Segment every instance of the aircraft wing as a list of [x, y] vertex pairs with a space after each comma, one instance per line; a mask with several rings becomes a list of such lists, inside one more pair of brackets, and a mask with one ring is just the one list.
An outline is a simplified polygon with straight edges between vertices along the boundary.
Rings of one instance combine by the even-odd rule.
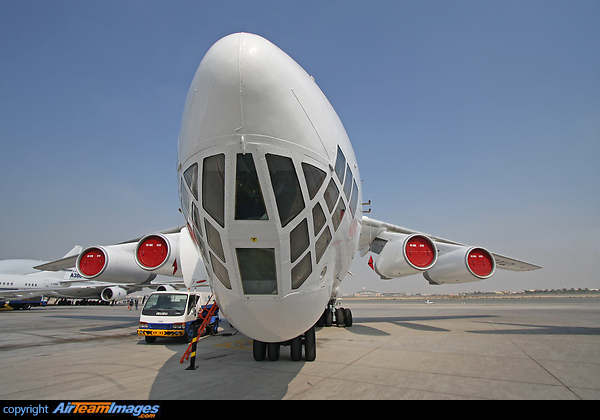
[[[64, 270], [75, 267], [78, 257], [82, 250], [82, 247], [76, 247], [71, 251], [64, 257], [60, 259], [35, 266], [34, 269], [46, 271], [57, 271]], [[181, 230], [183, 226], [176, 227], [164, 230], [157, 233], [164, 234], [176, 233]], [[120, 245], [134, 243], [139, 241], [142, 237], [139, 237], [115, 244], [116, 245]]]
[[[468, 246], [461, 243], [403, 227], [379, 221], [363, 216], [362, 221], [362, 226], [361, 237], [359, 247], [362, 257], [371, 249], [371, 246], [376, 239], [385, 232], [390, 232], [408, 235], [417, 234], [426, 236], [435, 242], [445, 244], [460, 246]], [[516, 259], [500, 255], [501, 254], [492, 253], [495, 260], [497, 268], [513, 271], [530, 271], [543, 268], [542, 267]]]
[[[64, 270], [75, 267], [76, 262], [79, 254], [74, 255], [50, 262], [35, 266], [34, 269], [46, 271], [59, 271]], [[81, 281], [81, 279], [78, 280]]]
[[48, 289], [15, 289], [11, 290], [6, 290], [0, 291], [0, 299], [25, 299], [42, 296], [48, 293]]

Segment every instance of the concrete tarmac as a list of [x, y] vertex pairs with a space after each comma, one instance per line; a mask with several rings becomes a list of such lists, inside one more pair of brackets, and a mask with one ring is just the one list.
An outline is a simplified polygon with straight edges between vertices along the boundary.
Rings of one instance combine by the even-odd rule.
[[85, 306], [36, 308], [26, 311], [0, 312], [0, 400], [53, 399], [58, 400], [292, 399], [600, 399], [600, 299], [572, 298], [568, 299], [548, 299], [440, 300], [428, 305], [421, 301], [347, 299], [343, 305], [353, 310], [354, 324], [351, 328], [317, 328], [317, 360], [313, 362], [292, 362], [288, 347], [282, 347], [280, 361], [253, 361], [251, 340], [223, 322], [222, 335], [200, 338], [195, 371], [185, 370], [189, 363], [179, 364], [188, 343], [175, 339], [160, 339], [149, 345], [136, 332], [140, 310], [129, 311], [126, 306]]

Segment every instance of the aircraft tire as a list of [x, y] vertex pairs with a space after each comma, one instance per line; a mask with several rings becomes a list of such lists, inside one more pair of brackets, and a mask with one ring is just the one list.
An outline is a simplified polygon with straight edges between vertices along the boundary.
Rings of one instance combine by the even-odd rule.
[[280, 353], [280, 344], [278, 343], [268, 343], [267, 346], [268, 353], [268, 357], [270, 361], [276, 361], [279, 359]]
[[305, 361], [314, 361], [316, 358], [316, 340], [315, 329], [313, 325], [305, 334]]
[[325, 311], [324, 316], [324, 323], [325, 327], [331, 327], [333, 324], [333, 317], [332, 312], [328, 307]]
[[342, 308], [336, 308], [336, 323], [338, 327], [343, 327], [344, 325], [344, 309]]
[[324, 325], [325, 312], [322, 312], [324, 313], [320, 316], [315, 325], [318, 328], [323, 327]]
[[302, 357], [302, 338], [303, 337], [299, 336], [291, 340], [290, 347], [291, 357], [293, 361], [300, 361]]
[[253, 355], [255, 360], [258, 361], [262, 361], [265, 359], [266, 355], [267, 348], [267, 344], [263, 342], [255, 340], [253, 340]]
[[345, 327], [351, 327], [353, 323], [352, 314], [351, 310], [347, 308], [345, 309], [344, 310], [344, 323]]

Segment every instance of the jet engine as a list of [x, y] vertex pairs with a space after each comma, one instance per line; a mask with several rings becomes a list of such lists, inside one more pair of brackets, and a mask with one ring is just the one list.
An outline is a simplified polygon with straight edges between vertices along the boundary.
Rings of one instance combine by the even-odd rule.
[[168, 285], [161, 285], [156, 288], [156, 291], [173, 291], [178, 290], [172, 286]]
[[177, 275], [181, 276], [181, 272], [177, 260], [179, 257], [179, 232], [172, 234], [154, 234], [143, 237], [137, 244], [135, 251], [135, 260], [139, 267], [145, 270], [150, 271], [156, 274], [161, 274], [171, 276]]
[[419, 272], [423, 272], [429, 269], [435, 265], [438, 258], [437, 248], [431, 239], [423, 235], [417, 234], [408, 235], [396, 233], [391, 233], [386, 236], [391, 238], [384, 246], [380, 253], [378, 258], [374, 265], [374, 270], [383, 278], [394, 278], [408, 276]]
[[89, 280], [93, 279], [110, 282], [133, 283], [140, 283], [151, 280], [157, 275], [151, 274], [142, 269], [134, 262], [133, 251], [134, 244], [109, 245], [104, 247], [99, 246], [87, 248], [80, 253], [77, 259], [76, 268], [81, 276]]
[[100, 296], [102, 300], [106, 302], [115, 301], [119, 301], [125, 299], [127, 295], [127, 291], [120, 287], [112, 286], [114, 287], [108, 287], [102, 290]]
[[491, 253], [485, 249], [480, 247], [451, 246], [445, 245], [448, 251], [447, 253], [443, 253], [444, 250], [440, 249], [440, 255], [437, 262], [434, 267], [428, 270], [423, 274], [430, 284], [460, 283], [476, 281], [486, 279], [492, 276], [496, 268], [495, 260]]

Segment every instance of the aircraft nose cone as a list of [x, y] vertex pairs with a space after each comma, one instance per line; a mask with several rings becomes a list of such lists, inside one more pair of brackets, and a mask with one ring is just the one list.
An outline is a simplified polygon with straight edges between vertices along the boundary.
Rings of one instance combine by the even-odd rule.
[[239, 33], [227, 36], [214, 44], [205, 55], [194, 77], [187, 96], [185, 109], [190, 110], [183, 117], [180, 135], [180, 154], [188, 156], [199, 149], [220, 144], [227, 141], [238, 141], [242, 135], [260, 136], [260, 141], [271, 142], [284, 141], [286, 145], [298, 145], [304, 150], [315, 151], [325, 158], [334, 151], [326, 151], [320, 136], [331, 136], [334, 131], [331, 122], [333, 109], [314, 81], [294, 60], [272, 43], [258, 35]]
[[183, 115], [180, 133], [180, 155], [192, 155], [196, 147], [215, 138], [235, 133], [242, 125], [242, 117], [240, 99], [239, 70], [239, 43], [240, 34], [234, 34], [219, 40], [206, 54], [198, 68], [190, 86], [186, 100], [185, 108], [188, 112]]

